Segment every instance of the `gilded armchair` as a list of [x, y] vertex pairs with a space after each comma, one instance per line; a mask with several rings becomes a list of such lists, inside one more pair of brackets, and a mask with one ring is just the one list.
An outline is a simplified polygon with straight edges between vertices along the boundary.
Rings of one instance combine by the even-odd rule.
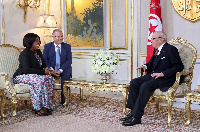
[[[0, 110], [1, 118], [5, 119], [4, 109], [6, 98], [8, 98], [11, 100], [12, 106], [12, 112], [13, 116], [16, 116], [16, 105], [19, 99], [20, 100], [24, 100], [26, 104], [29, 99], [30, 101], [30, 93], [28, 84], [13, 84], [12, 81], [12, 77], [14, 73], [17, 69], [19, 65], [19, 63], [18, 58], [21, 51], [16, 47], [12, 45], [7, 44], [4, 44], [0, 45], [0, 90], [1, 104]], [[55, 78], [56, 81], [53, 93], [53, 97], [55, 98], [55, 91], [61, 91], [61, 85], [60, 80], [59, 78]]]
[[[166, 92], [162, 92], [160, 89], [156, 89], [153, 95], [151, 96], [156, 98], [156, 111], [159, 111], [159, 98], [165, 98], [168, 102], [168, 126], [172, 125], [171, 124], [171, 115], [173, 103], [173, 100], [176, 98], [183, 98], [185, 97], [187, 92], [191, 91], [191, 84], [192, 82], [194, 65], [197, 57], [197, 52], [195, 47], [186, 40], [184, 40], [179, 37], [177, 38], [172, 40], [168, 42], [170, 44], [175, 46], [179, 50], [179, 54], [183, 63], [184, 67], [183, 71], [179, 72], [176, 73], [176, 80], [172, 86]], [[179, 84], [180, 80], [180, 76], [183, 76], [183, 81], [180, 86]], [[140, 71], [140, 74], [143, 75], [144, 73], [144, 71]]]
[[25, 100], [25, 104], [27, 100], [31, 100], [30, 99], [29, 87], [28, 84], [13, 84], [12, 81], [12, 77], [14, 73], [17, 69], [19, 65], [18, 56], [19, 58], [20, 50], [14, 46], [7, 44], [3, 44], [1, 45], [0, 46], [0, 90], [1, 94], [0, 94], [2, 99], [1, 102], [1, 117], [4, 118], [5, 118], [5, 116], [3, 112], [4, 110], [5, 102], [6, 98], [9, 98], [11, 100], [12, 106], [12, 115], [15, 116], [16, 116], [16, 105], [19, 99], [20, 100]]

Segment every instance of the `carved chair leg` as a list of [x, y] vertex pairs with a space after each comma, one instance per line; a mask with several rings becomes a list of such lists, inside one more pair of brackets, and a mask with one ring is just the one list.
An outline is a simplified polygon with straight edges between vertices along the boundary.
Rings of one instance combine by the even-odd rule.
[[16, 115], [16, 103], [15, 102], [13, 103], [12, 101], [12, 114], [14, 118]]
[[0, 111], [2, 120], [5, 120], [6, 116], [4, 113], [4, 109], [6, 98], [4, 90], [3, 92], [2, 90], [0, 95], [1, 97], [1, 106]]
[[84, 89], [80, 88], [80, 100], [83, 100], [83, 90]]
[[186, 127], [190, 127], [189, 126], [191, 122], [191, 110], [190, 106], [191, 100], [188, 100], [186, 96], [185, 108], [186, 112], [186, 113], [188, 117], [188, 119], [186, 123], [185, 124]]
[[172, 99], [168, 99], [168, 126], [171, 126], [171, 115], [173, 103], [173, 100]]
[[156, 112], [160, 111], [159, 110], [159, 97], [156, 97]]
[[71, 89], [72, 88], [68, 87], [68, 93], [69, 91], [68, 95], [69, 99], [69, 103], [71, 103]]
[[126, 116], [126, 110], [127, 96], [128, 93], [127, 88], [126, 90], [122, 92], [123, 96], [123, 112]]
[[69, 97], [68, 94], [69, 96], [68, 92], [68, 88], [66, 84], [64, 82], [63, 89], [63, 93], [65, 97], [65, 104], [64, 102], [63, 106], [67, 106], [69, 104], [68, 99], [69, 101]]
[[12, 107], [12, 114], [14, 118], [16, 115], [16, 110], [17, 98], [15, 93], [14, 96], [13, 94], [11, 99]]
[[66, 96], [68, 97], [64, 99], [66, 99], [67, 105], [70, 103], [70, 97], [71, 99], [70, 94], [71, 90], [70, 87], [67, 87], [66, 95], [67, 94]]
[[28, 100], [23, 100], [24, 102], [24, 109], [28, 109]]

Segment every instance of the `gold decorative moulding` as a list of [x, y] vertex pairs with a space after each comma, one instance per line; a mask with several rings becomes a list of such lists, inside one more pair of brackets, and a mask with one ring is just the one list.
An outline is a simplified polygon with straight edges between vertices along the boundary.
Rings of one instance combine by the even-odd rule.
[[172, 3], [174, 8], [175, 8], [176, 12], [180, 15], [187, 20], [192, 21], [190, 22], [195, 22], [199, 20], [200, 18], [200, 0], [171, 0]]

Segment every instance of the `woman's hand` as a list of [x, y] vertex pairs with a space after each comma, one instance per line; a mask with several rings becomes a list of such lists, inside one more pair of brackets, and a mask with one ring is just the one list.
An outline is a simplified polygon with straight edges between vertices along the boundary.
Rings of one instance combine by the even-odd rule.
[[55, 75], [56, 71], [51, 67], [49, 68], [50, 74], [51, 74]]
[[50, 75], [51, 74], [49, 69], [48, 68], [47, 66], [46, 68], [42, 68], [45, 70], [45, 74], [48, 75]]

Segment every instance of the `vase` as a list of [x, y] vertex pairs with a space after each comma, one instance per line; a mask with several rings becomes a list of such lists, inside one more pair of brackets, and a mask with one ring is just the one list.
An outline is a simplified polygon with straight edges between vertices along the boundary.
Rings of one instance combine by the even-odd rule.
[[109, 80], [107, 77], [109, 74], [110, 73], [104, 73], [100, 74], [102, 77], [102, 79], [101, 80], [105, 82]]

